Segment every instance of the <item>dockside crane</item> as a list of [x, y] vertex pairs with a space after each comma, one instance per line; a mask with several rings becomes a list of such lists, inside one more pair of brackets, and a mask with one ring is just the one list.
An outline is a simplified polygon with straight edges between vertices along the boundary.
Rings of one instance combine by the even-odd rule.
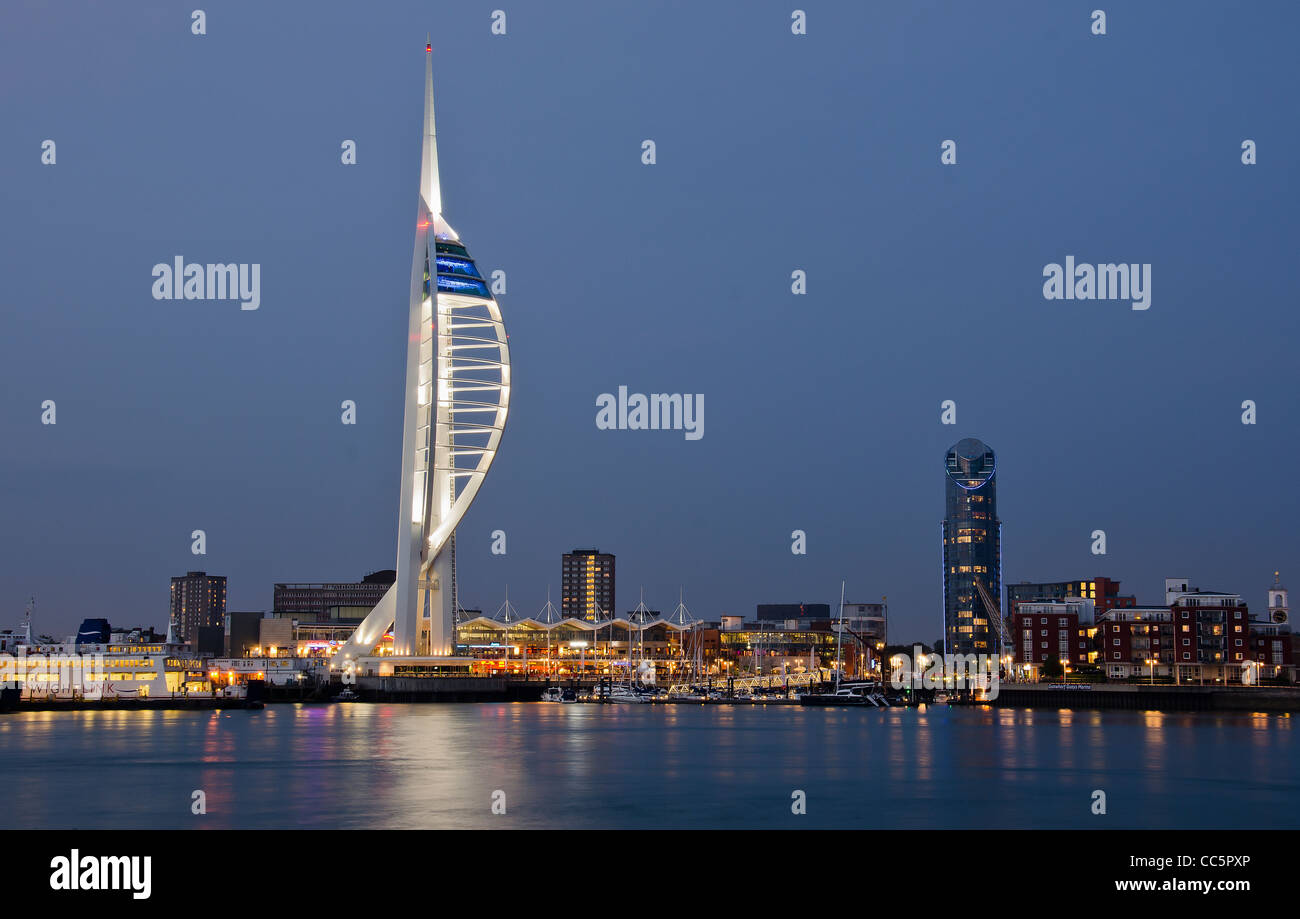
[[974, 580], [974, 584], [983, 604], [987, 618], [997, 623], [1001, 646], [999, 658], [1005, 653], [1010, 653], [1014, 645], [1007, 620], [1002, 616], [997, 601], [993, 598], [981, 579], [977, 577]]

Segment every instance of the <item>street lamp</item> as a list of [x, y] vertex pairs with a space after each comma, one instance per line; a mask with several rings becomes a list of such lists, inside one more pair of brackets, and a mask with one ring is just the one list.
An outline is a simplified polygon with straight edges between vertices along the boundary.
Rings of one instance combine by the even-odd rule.
[[916, 665], [913, 669], [913, 677], [912, 684], [913, 695], [915, 698], [916, 684], [917, 680], [923, 673], [926, 662], [926, 654], [920, 654], [917, 658]]

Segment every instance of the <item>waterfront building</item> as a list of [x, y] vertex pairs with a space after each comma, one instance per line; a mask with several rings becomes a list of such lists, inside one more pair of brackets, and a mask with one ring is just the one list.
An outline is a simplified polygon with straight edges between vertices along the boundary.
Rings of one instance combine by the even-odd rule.
[[880, 603], [845, 603], [843, 615], [845, 626], [873, 648], [882, 649], [888, 642], [888, 613], [887, 604], [883, 598]]
[[377, 605], [396, 580], [396, 572], [390, 568], [368, 574], [359, 582], [295, 583], [278, 583], [274, 585], [273, 610], [276, 614], [294, 616], [302, 620], [329, 618], [329, 609], [336, 607], [355, 607], [364, 609], [361, 618]]
[[174, 622], [180, 642], [197, 642], [200, 627], [225, 627], [227, 578], [223, 576], [210, 576], [202, 571], [189, 571], [184, 577], [171, 577], [170, 598], [170, 621]]
[[1098, 655], [1092, 638], [1094, 613], [1093, 599], [1070, 598], [1038, 601], [1020, 601], [1012, 615], [1012, 643], [1007, 650], [1016, 669], [1032, 678], [1047, 661], [1059, 661], [1067, 668], [1093, 663]]
[[426, 41], [423, 133], [406, 340], [406, 368], [396, 580], [336, 655], [338, 665], [361, 670], [392, 628], [392, 655], [423, 659], [433, 669], [454, 650], [456, 618], [455, 529], [473, 502], [496, 455], [507, 419], [511, 388], [508, 338], [499, 306], [464, 243], [444, 217], [438, 161], [432, 73], [432, 46]]
[[1261, 668], [1260, 673], [1265, 678], [1278, 678], [1285, 672], [1290, 681], [1294, 683], [1296, 671], [1296, 663], [1294, 635], [1287, 633], [1256, 633], [1251, 631], [1249, 659], [1259, 664]]
[[1114, 680], [1166, 680], [1178, 683], [1236, 683], [1266, 679], [1295, 680], [1294, 644], [1285, 622], [1274, 622], [1274, 617], [1286, 619], [1286, 593], [1277, 583], [1270, 595], [1266, 613], [1253, 619], [1241, 594], [1190, 588], [1188, 578], [1165, 578], [1165, 607], [1114, 608], [1098, 615], [1097, 650], [1106, 678]]
[[[837, 656], [836, 645], [837, 636], [831, 619], [818, 620], [790, 620], [780, 624], [769, 622], [746, 623], [737, 628], [719, 630], [717, 653], [708, 659], [716, 671], [729, 676], [751, 675], [766, 676], [810, 673], [834, 668]], [[845, 676], [858, 677], [871, 669], [869, 651], [854, 644], [852, 637], [846, 636], [839, 655]]]
[[[370, 610], [357, 607], [330, 607], [323, 618], [309, 617], [302, 620], [295, 616], [245, 612], [227, 614], [227, 631], [222, 651], [215, 657], [230, 658], [289, 655], [303, 657], [330, 658], [349, 638]], [[377, 654], [391, 653], [391, 633], [381, 641]], [[268, 620], [275, 620], [264, 626]]]
[[1018, 603], [1073, 598], [1081, 598], [1093, 601], [1095, 614], [1099, 616], [1114, 608], [1131, 608], [1137, 605], [1135, 595], [1120, 595], [1120, 582], [1102, 577], [1066, 581], [1034, 583], [1024, 582], [1006, 585], [1006, 609], [1009, 617], [1014, 616]]
[[[273, 656], [332, 657], [336, 651], [346, 643], [372, 609], [366, 606], [336, 606], [300, 613], [277, 611], [269, 613], [257, 612], [231, 612], [227, 614], [224, 638], [220, 650], [210, 656], [226, 658]], [[376, 654], [391, 654], [391, 632], [380, 641]], [[341, 585], [322, 585], [331, 589]]]
[[595, 549], [575, 549], [562, 556], [561, 586], [562, 590], [561, 613], [566, 616], [594, 622], [615, 610], [615, 556]]
[[200, 626], [195, 638], [188, 642], [190, 649], [201, 657], [219, 656], [224, 650], [224, 625]]
[[257, 653], [273, 656], [291, 654], [294, 650], [294, 633], [295, 621], [291, 618], [277, 616], [260, 619], [258, 624], [259, 628]]
[[1215, 678], [1229, 681], [1232, 677], [1231, 669], [1235, 667], [1235, 675], [1239, 678], [1241, 664], [1249, 658], [1249, 619], [1248, 608], [1240, 594], [1188, 588], [1187, 578], [1166, 578], [1166, 601], [1172, 610], [1175, 629], [1175, 664], [1184, 666], [1193, 664], [1210, 665], [1216, 669]]
[[760, 621], [782, 621], [800, 619], [828, 619], [834, 616], [838, 616], [838, 610], [833, 611], [829, 604], [809, 603], [800, 603], [792, 604], [758, 604], [756, 611], [756, 618]]
[[461, 620], [457, 628], [457, 652], [476, 662], [475, 672], [545, 675], [556, 677], [599, 676], [625, 680], [641, 660], [648, 660], [668, 679], [688, 664], [686, 636], [701, 628], [699, 621], [674, 614], [666, 618], [647, 610], [648, 615], [633, 615], [593, 620], [565, 616], [558, 619], [545, 613], [532, 617], [475, 616]]
[[1000, 521], [997, 515], [995, 454], [988, 445], [975, 438], [964, 438], [951, 448], [945, 456], [945, 516], [942, 523], [942, 540], [944, 616], [944, 649], [946, 653], [1000, 655], [1002, 624], [998, 619], [999, 611], [988, 609], [980, 594], [981, 585], [995, 602], [1001, 595]]
[[[733, 636], [722, 640], [723, 659], [744, 657], [733, 652], [743, 644], [762, 648], [768, 657], [787, 658], [783, 661], [768, 661], [769, 665], [807, 663], [811, 654], [816, 659], [828, 636], [833, 647], [835, 632], [840, 626], [841, 611], [827, 604], [800, 603], [796, 604], [759, 604], [755, 623], [748, 623], [740, 616], [723, 616], [721, 626], [721, 633], [743, 633], [742, 637]], [[843, 609], [844, 644], [843, 665], [847, 672], [864, 674], [876, 668], [887, 640], [887, 606], [883, 600], [879, 603], [845, 602]], [[772, 647], [768, 646], [768, 638], [773, 638]]]
[[259, 642], [259, 623], [265, 614], [259, 611], [228, 611], [225, 617], [222, 654], [217, 656], [232, 657], [243, 657], [252, 652]]
[[[336, 650], [344, 645], [360, 623], [361, 617], [357, 619], [321, 621], [293, 621], [293, 649], [298, 656], [315, 656], [332, 657]], [[391, 633], [381, 641], [377, 654], [391, 653]]]
[[1169, 607], [1134, 607], [1109, 609], [1097, 615], [1096, 649], [1103, 673], [1108, 679], [1121, 680], [1146, 676], [1152, 679], [1169, 677], [1172, 673], [1175, 651], [1173, 613]]
[[[477, 616], [461, 621], [457, 631], [457, 652], [473, 663], [470, 673], [524, 675], [562, 679], [578, 677], [607, 677], [617, 682], [627, 680], [643, 660], [654, 666], [658, 683], [670, 682], [702, 665], [702, 676], [724, 677], [793, 675], [833, 669], [836, 658], [835, 620], [790, 620], [783, 622], [742, 622], [738, 616], [730, 629], [718, 622], [704, 622], [682, 612], [683, 606], [666, 618], [656, 613], [602, 619], [596, 622], [567, 616], [558, 620], [545, 616], [503, 619], [499, 616]], [[846, 634], [840, 656], [846, 676], [871, 676], [875, 658], [870, 648]]]
[[327, 661], [323, 658], [315, 658], [268, 654], [264, 656], [212, 658], [207, 661], [207, 678], [212, 685], [221, 688], [244, 685], [253, 680], [260, 680], [271, 686], [295, 686], [306, 681], [328, 679]]

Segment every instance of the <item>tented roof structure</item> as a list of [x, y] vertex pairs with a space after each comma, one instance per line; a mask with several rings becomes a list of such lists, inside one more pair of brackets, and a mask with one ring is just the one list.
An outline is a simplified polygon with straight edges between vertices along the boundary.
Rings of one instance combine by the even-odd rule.
[[491, 617], [481, 616], [460, 623], [460, 628], [477, 627], [496, 629], [531, 628], [545, 630], [551, 630], [563, 627], [582, 630], [594, 633], [612, 626], [617, 626], [635, 631], [642, 631], [661, 625], [679, 631], [691, 630], [693, 624], [680, 625], [668, 619], [661, 617], [642, 623], [634, 622], [624, 618], [604, 619], [597, 622], [571, 617], [562, 617], [558, 621], [548, 622], [537, 617], [515, 618], [504, 620], [499, 615]]
[[605, 617], [603, 610], [597, 610], [599, 618], [594, 621], [564, 615], [551, 602], [548, 589], [547, 603], [535, 616], [521, 617], [509, 601], [507, 592], [506, 601], [493, 616], [480, 615], [460, 622], [458, 628], [483, 628], [497, 630], [524, 629], [549, 631], [561, 628], [591, 633], [597, 638], [600, 631], [616, 626], [634, 632], [641, 632], [661, 625], [676, 631], [688, 631], [699, 625], [700, 621], [681, 602], [670, 616], [664, 617], [656, 614], [642, 602], [626, 616]]
[[556, 625], [564, 618], [562, 614], [551, 602], [548, 588], [547, 600], [546, 604], [539, 613], [532, 617], [534, 621], [544, 625]]
[[672, 613], [663, 621], [680, 629], [689, 629], [696, 625], [699, 621], [687, 608], [684, 603], [684, 591], [679, 590], [679, 603]]
[[510, 602], [508, 596], [508, 586], [506, 589], [505, 601], [492, 618], [495, 621], [506, 625], [520, 621], [520, 617], [517, 611]]

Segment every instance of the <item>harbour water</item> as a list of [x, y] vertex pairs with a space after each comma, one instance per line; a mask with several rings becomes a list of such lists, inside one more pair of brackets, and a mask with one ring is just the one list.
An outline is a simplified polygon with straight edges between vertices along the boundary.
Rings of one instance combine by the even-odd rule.
[[[272, 705], [261, 711], [31, 712], [0, 715], [0, 826], [7, 828], [802, 828], [1300, 828], [1300, 743], [1295, 720], [1284, 715], [956, 708], [890, 709], [806, 709], [796, 706], [500, 704]], [[1091, 813], [1094, 789], [1106, 792], [1106, 815]], [[806, 815], [792, 814], [793, 792], [806, 793]], [[204, 791], [207, 814], [192, 814], [194, 791]], [[493, 794], [504, 791], [505, 815], [492, 814]]]

